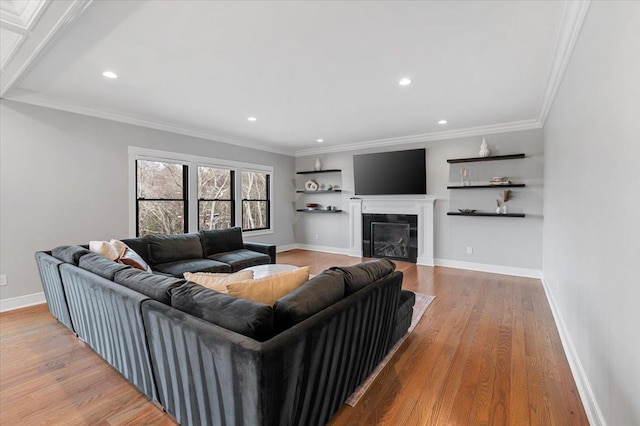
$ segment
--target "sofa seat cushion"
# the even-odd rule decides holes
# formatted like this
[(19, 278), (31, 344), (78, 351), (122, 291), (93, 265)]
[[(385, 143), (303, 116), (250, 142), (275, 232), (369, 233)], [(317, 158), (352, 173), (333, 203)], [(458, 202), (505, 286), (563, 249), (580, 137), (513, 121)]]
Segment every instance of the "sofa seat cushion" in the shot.
[(202, 259), (203, 255), (202, 248), (198, 234), (191, 234), (163, 235), (149, 235), (145, 237), (148, 243), (149, 257), (152, 264), (159, 264), (191, 259)]
[(309, 267), (307, 266), (292, 270), (268, 275), (261, 278), (229, 283), (226, 286), (226, 292), (230, 295), (269, 305), (273, 305), (278, 299), (298, 288), (309, 280)]
[(269, 264), (271, 260), (270, 256), (260, 253), (245, 249), (240, 249), (211, 255), (207, 258), (228, 264), (231, 268), (231, 272), (235, 272), (248, 267), (265, 264)]
[(400, 295), (400, 299), (398, 309), (396, 316), (397, 319), (403, 318), (407, 313), (412, 312), (415, 304), (415, 293), (407, 290), (402, 290)]
[(174, 276), (175, 277), (182, 278), (185, 272), (214, 272), (227, 273), (231, 272), (230, 266), (224, 263), (209, 259), (192, 259), (188, 260), (183, 260), (153, 265), (153, 270)]
[(238, 298), (214, 291), (197, 284), (189, 282), (173, 290), (170, 304), (175, 308), (201, 319), (254, 339), (261, 341), (267, 340), (273, 336), (273, 307), (243, 299)]
[(74, 265), (78, 265), (79, 259), (83, 256), (87, 254), (92, 253), (89, 250), (80, 246), (60, 246), (53, 249), (51, 253), (53, 257), (66, 263), (69, 263)]
[(146, 272), (133, 268), (119, 271), (115, 273), (114, 280), (117, 283), (147, 296), (162, 303), (169, 305), (171, 301), (171, 290), (185, 283), (185, 280)]
[(339, 301), (343, 299), (345, 295), (345, 285), (343, 275), (334, 271), (326, 270), (305, 283), (295, 290), (277, 300), (274, 305), (274, 327), (276, 332), (281, 332), (301, 322)]
[(361, 263), (356, 265), (345, 267), (332, 267), (331, 270), (339, 271), (344, 275), (345, 283), (345, 296), (348, 296), (370, 284), (391, 273), (395, 270), (396, 264), (386, 258), (373, 261)]
[(231, 227), (233, 228), (210, 230), (205, 230), (199, 231), (200, 238), (204, 255), (206, 257), (219, 253), (228, 252), (244, 248), (242, 236), (242, 231), (240, 227)]
[(80, 258), (78, 266), (81, 268), (112, 281), (117, 272), (126, 269), (131, 269), (131, 267), (114, 261), (96, 253), (88, 253)]

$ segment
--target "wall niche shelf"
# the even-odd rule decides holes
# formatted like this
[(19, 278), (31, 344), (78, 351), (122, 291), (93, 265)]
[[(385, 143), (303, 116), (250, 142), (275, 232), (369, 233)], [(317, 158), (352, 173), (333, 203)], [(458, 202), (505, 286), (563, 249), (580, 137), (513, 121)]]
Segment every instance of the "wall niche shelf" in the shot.
[(486, 184), (480, 185), (471, 185), (467, 186), (455, 185), (447, 186), (447, 189), (465, 189), (488, 188), (508, 188), (519, 187), (523, 187), (527, 186), (523, 183), (517, 184), (515, 184), (511, 183), (513, 184), (495, 185)]
[(526, 214), (520, 213), (510, 213), (502, 214), (486, 212), (465, 213), (459, 212), (448, 212), (447, 215), (452, 216), (469, 216), (492, 217), (505, 217), (524, 218)]
[(330, 173), (337, 173), (343, 171), (340, 169), (327, 169), (329, 170), (309, 171), (299, 171), (295, 173), (301, 175), (307, 174), (311, 174)]
[(343, 192), (340, 190), (319, 190), (313, 191), (301, 190), (297, 190), (296, 193), (310, 194), (327, 193), (338, 193)]
[(328, 214), (335, 213), (339, 213), (343, 211), (341, 210), (332, 210), (312, 209), (298, 209), (295, 211), (299, 212), (310, 213), (330, 213)]
[(453, 159), (448, 159), (447, 162), (451, 164), (456, 163), (478, 162), (503, 160), (518, 159), (525, 158), (524, 152), (519, 154), (515, 154), (495, 156), (483, 157), (476, 157)]

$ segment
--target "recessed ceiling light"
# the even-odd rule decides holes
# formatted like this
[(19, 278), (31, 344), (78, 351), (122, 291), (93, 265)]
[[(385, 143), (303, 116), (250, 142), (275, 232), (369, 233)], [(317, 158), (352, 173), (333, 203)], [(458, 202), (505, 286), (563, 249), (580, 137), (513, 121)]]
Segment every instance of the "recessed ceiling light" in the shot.
[(322, 139), (317, 139), (317, 142), (320, 143), (324, 142), (324, 140)]
[(411, 80), (408, 78), (403, 78), (397, 83), (402, 86), (406, 86), (411, 84)]
[(248, 117), (248, 121), (254, 122), (258, 119), (256, 117), (250, 116), (252, 117)]
[(117, 79), (118, 77), (118, 75), (112, 71), (106, 71), (102, 73), (103, 76), (110, 79)]
[(438, 123), (439, 124), (444, 125), (442, 124), (447, 124), (447, 120), (441, 119), (443, 120), (439, 120)]

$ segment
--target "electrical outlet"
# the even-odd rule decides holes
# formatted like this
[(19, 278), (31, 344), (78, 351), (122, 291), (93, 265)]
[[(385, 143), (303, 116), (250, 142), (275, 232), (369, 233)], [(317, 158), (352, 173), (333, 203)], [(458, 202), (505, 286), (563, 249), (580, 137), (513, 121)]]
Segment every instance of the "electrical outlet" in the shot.
[(467, 254), (473, 254), (473, 247), (469, 246), (468, 246), (466, 250), (467, 250)]
[(9, 283), (7, 281), (7, 276), (3, 274), (4, 275), (0, 275), (0, 286), (5, 286)]
[(315, 240), (318, 240), (319, 238), (319, 234), (315, 234)]

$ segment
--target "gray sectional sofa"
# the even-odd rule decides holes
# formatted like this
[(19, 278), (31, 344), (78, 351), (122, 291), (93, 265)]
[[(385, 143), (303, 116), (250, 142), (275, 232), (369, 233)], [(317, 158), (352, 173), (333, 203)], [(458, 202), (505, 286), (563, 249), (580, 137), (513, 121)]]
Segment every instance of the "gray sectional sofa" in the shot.
[[(321, 273), (270, 306), (216, 292), (167, 274), (177, 275), (176, 256), (152, 246), (156, 240), (163, 248), (173, 237), (188, 246), (191, 237), (167, 236), (160, 238), (146, 238), (152, 268), (162, 273), (148, 273), (112, 261), (78, 246), (63, 246), (48, 252), (37, 252), (36, 258), (49, 308), (54, 316), (74, 332), (150, 399), (157, 402), (183, 425), (317, 425), (324, 424), (384, 357), (409, 326), (414, 300), (413, 293), (401, 290), (402, 273), (395, 271), (394, 263), (385, 259), (348, 267), (335, 267)], [(123, 240), (134, 250), (144, 251), (143, 241)], [(239, 262), (246, 260), (245, 253), (232, 257)], [(183, 263), (201, 269), (205, 263)], [(203, 243), (203, 260), (208, 252)], [(197, 253), (185, 250), (191, 257)], [(210, 243), (216, 234), (209, 234)], [(240, 268), (238, 263), (228, 268)]]

